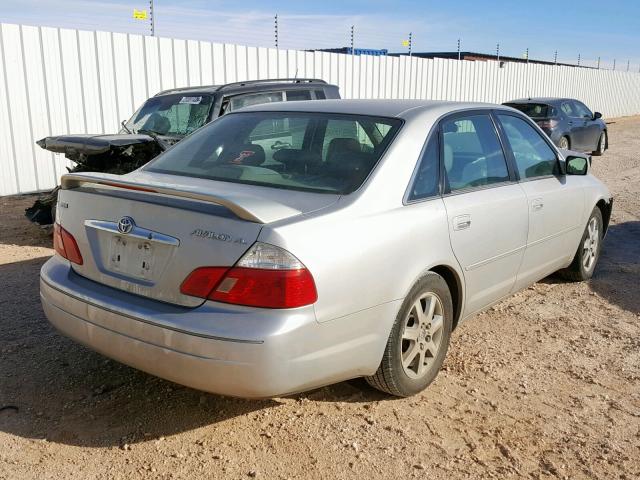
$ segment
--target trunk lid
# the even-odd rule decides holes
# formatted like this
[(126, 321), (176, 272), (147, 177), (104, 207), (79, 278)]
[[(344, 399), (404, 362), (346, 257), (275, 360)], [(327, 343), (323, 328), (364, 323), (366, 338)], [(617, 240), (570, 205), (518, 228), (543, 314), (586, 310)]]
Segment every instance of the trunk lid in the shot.
[(75, 237), (84, 260), (83, 265), (71, 264), (76, 273), (103, 284), (139, 295), (182, 306), (195, 307), (203, 303), (202, 299), (181, 294), (180, 285), (191, 271), (202, 266), (232, 266), (256, 240), (264, 224), (303, 214), (330, 205), (338, 199), (337, 195), (282, 191), (277, 189), (174, 176), (135, 172), (124, 176), (101, 174), (72, 174), (63, 176), (57, 212), (57, 221)]

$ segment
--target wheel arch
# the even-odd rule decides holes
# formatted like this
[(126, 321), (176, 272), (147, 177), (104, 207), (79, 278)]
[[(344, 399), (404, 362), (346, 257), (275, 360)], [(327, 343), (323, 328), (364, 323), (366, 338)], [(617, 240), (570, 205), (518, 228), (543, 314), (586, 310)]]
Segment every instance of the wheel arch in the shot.
[(441, 276), (446, 282), (452, 297), (452, 301), (454, 310), (454, 316), (452, 328), (455, 329), (457, 326), (463, 310), (463, 298), (464, 298), (462, 281), (457, 271), (453, 268), (444, 264), (432, 266), (429, 270)]
[(604, 231), (603, 234), (606, 234), (610, 221), (613, 205), (612, 199), (607, 200), (602, 198), (596, 203), (595, 207), (599, 208), (601, 212), (603, 221), (603, 227)]

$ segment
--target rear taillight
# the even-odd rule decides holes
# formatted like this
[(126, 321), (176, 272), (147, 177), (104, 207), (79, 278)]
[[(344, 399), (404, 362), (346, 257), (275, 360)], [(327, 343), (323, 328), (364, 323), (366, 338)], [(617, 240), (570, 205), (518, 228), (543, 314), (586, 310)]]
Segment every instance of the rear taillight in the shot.
[(206, 298), (220, 282), (224, 275), (229, 269), (228, 267), (201, 267), (192, 271), (182, 283), (180, 289), (183, 294), (197, 297)]
[(294, 256), (285, 250), (275, 246), (257, 242), (232, 268), (222, 267), (201, 267), (190, 273), (181, 286), (181, 293), (221, 302), (248, 306), (268, 308), (293, 308), (313, 304), (317, 299), (317, 293), (313, 277), (306, 267)]
[(70, 261), (79, 265), (83, 265), (83, 259), (76, 241), (74, 237), (58, 223), (54, 223), (53, 238), (54, 248), (57, 253)]
[(544, 120), (538, 121), (536, 122), (540, 128), (545, 128), (550, 129), (555, 128), (558, 124), (558, 120), (552, 119), (547, 119), (549, 120)]

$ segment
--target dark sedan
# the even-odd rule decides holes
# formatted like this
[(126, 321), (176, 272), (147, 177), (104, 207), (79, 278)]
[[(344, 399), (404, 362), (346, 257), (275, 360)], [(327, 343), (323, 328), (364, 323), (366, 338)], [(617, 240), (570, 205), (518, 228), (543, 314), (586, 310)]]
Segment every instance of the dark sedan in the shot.
[(559, 148), (590, 152), (594, 155), (602, 155), (608, 147), (607, 127), (600, 112), (593, 112), (580, 101), (566, 98), (547, 98), (539, 97), (514, 100), (504, 103), (504, 105), (514, 108), (524, 113), (535, 121)]

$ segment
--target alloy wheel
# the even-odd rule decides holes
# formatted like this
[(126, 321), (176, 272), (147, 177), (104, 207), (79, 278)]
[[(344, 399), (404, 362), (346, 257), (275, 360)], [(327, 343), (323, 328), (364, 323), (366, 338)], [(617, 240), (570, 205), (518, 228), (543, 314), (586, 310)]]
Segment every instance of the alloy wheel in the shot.
[(559, 148), (564, 149), (569, 149), (569, 143), (567, 137), (562, 137), (560, 140), (559, 144)]
[(443, 336), (444, 312), (442, 302), (436, 294), (430, 292), (424, 294), (414, 303), (406, 317), (402, 337), (401, 360), (404, 371), (411, 379), (420, 379), (430, 370), (430, 366), (434, 363), (441, 345)]
[(590, 271), (594, 266), (598, 252), (599, 242), (599, 228), (597, 218), (591, 218), (587, 227), (587, 237), (583, 244), (582, 264), (586, 271)]

